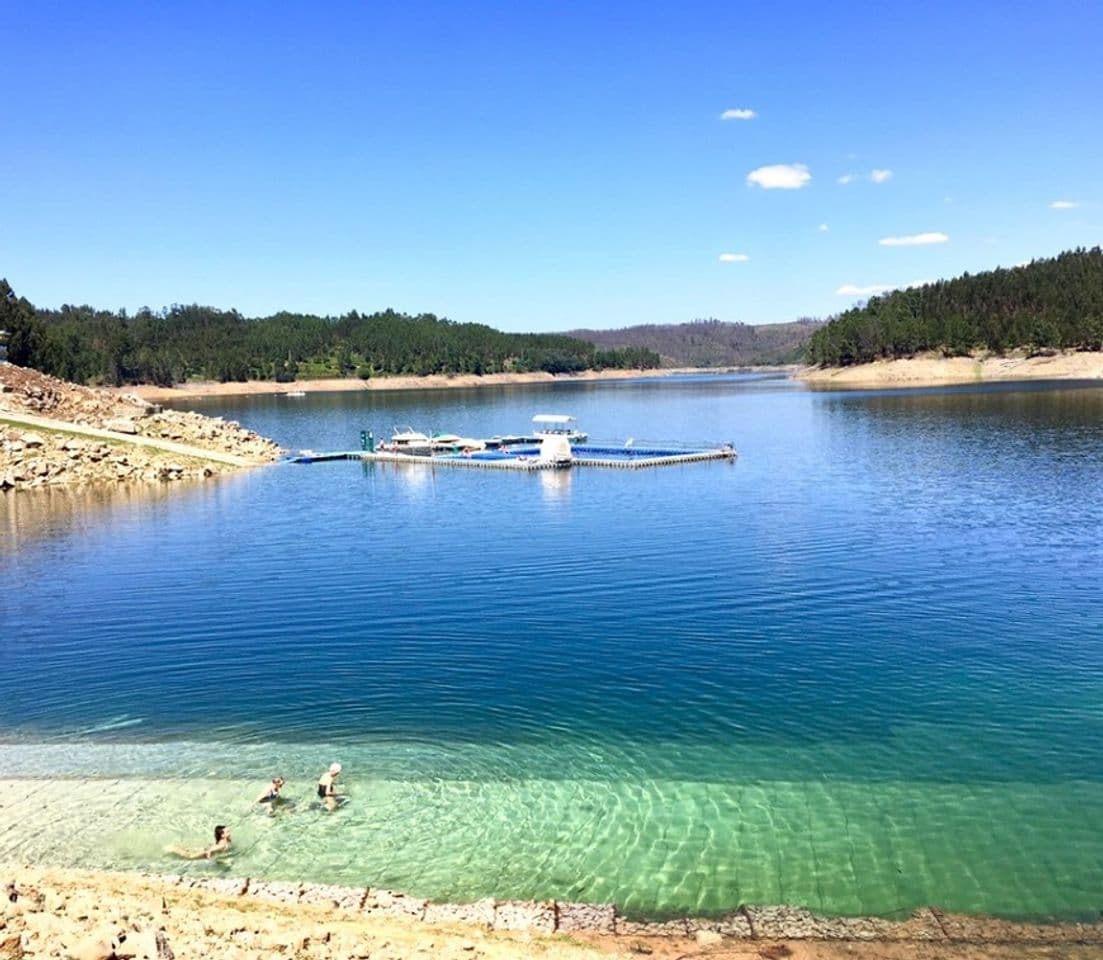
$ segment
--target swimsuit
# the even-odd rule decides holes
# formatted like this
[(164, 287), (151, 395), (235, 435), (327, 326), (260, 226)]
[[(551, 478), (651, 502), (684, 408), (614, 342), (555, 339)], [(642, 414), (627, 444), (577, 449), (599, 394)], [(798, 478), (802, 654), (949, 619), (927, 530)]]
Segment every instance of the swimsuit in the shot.
[(323, 799), (329, 796), (328, 789), (326, 785), (319, 783), (317, 789), (318, 797)]

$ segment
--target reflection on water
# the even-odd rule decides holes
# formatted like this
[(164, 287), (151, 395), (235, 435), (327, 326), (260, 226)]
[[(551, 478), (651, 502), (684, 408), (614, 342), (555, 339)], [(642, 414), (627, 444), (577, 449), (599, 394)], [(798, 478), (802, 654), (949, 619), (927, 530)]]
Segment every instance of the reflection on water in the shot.
[(542, 489), (548, 502), (555, 502), (569, 497), (571, 489), (572, 474), (571, 470), (541, 470), (539, 474)]
[(105, 524), (119, 522), (123, 516), (155, 512), (159, 506), (212, 492), (219, 483), (229, 481), (228, 477), (213, 477), (206, 479), (184, 480), (168, 483), (99, 484), (80, 487), (51, 486), (31, 491), (0, 493), (0, 551), (17, 551), (35, 540), (53, 537), (69, 538), (95, 532)]

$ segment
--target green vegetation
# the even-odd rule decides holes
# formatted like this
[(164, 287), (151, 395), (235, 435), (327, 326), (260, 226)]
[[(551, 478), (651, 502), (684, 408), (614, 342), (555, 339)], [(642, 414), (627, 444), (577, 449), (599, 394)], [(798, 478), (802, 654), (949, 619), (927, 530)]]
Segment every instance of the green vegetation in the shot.
[(573, 330), (569, 335), (609, 349), (641, 349), (659, 353), (663, 365), (669, 367), (720, 367), (754, 365), (779, 365), (798, 362), (802, 359), (810, 336), (822, 324), (818, 319), (804, 318), (791, 323), (751, 325), (740, 323), (729, 323), (710, 318), (681, 324), (655, 325), (641, 325), (614, 330)]
[(36, 310), (26, 299), (17, 298), (7, 282), (0, 279), (0, 329), (10, 330), (9, 360), (78, 383), (117, 385), (144, 383), (169, 385), (194, 379), (223, 381), (274, 380), (284, 382), (300, 378), (546, 371), (555, 374), (593, 369), (658, 367), (660, 357), (645, 348), (605, 349), (564, 335), (503, 333), (481, 324), (454, 322), (428, 314), (412, 316), (389, 310), (365, 316), (354, 311), (337, 318), (282, 312), (269, 317), (249, 319), (236, 312), (207, 307), (174, 305), (155, 313), (146, 307), (134, 315), (66, 305), (57, 310)]
[(1087, 250), (1082, 248), (1020, 267), (992, 271), (895, 292), (873, 299), (830, 320), (810, 338), (807, 357), (810, 363), (826, 366), (843, 366), (884, 359), (910, 357), (921, 352), (938, 351), (947, 356), (961, 356), (984, 350), (998, 355), (1017, 348), (1036, 355), (1060, 349), (1103, 350), (1103, 251), (1097, 247)]

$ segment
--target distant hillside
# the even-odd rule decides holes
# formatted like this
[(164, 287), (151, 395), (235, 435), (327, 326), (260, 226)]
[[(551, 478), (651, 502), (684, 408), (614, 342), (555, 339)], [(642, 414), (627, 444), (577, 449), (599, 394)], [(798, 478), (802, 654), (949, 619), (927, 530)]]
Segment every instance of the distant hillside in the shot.
[(613, 330), (596, 330), (582, 329), (569, 331), (567, 335), (608, 349), (641, 348), (659, 353), (664, 367), (714, 367), (787, 364), (799, 361), (812, 334), (823, 325), (821, 320), (803, 318), (791, 323), (755, 325), (723, 322), (713, 319), (666, 325), (642, 325)]
[(984, 352), (1000, 355), (1019, 348), (1034, 356), (1064, 349), (1087, 351), (1103, 351), (1103, 249), (1078, 249), (1009, 269), (998, 269), (893, 292), (838, 315), (813, 335), (807, 355), (812, 363), (823, 366), (847, 366), (881, 359), (897, 359), (935, 350), (950, 358)]

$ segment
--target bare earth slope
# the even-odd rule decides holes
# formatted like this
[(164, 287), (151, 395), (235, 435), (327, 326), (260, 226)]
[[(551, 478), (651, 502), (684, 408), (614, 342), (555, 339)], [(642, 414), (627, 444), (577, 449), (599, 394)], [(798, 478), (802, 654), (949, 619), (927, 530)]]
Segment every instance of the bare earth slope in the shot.
[(138, 397), (71, 384), (30, 369), (0, 363), (0, 490), (52, 485), (126, 481), (159, 481), (204, 477), (228, 470), (270, 462), (279, 457), (278, 446), (233, 422), (180, 411), (162, 411)]
[(1036, 357), (1014, 356), (980, 358), (928, 356), (907, 359), (878, 361), (846, 367), (820, 368), (805, 368), (796, 374), (797, 378), (816, 386), (868, 388), (932, 386), (995, 381), (1040, 380), (1103, 379), (1103, 352), (1070, 352)]

